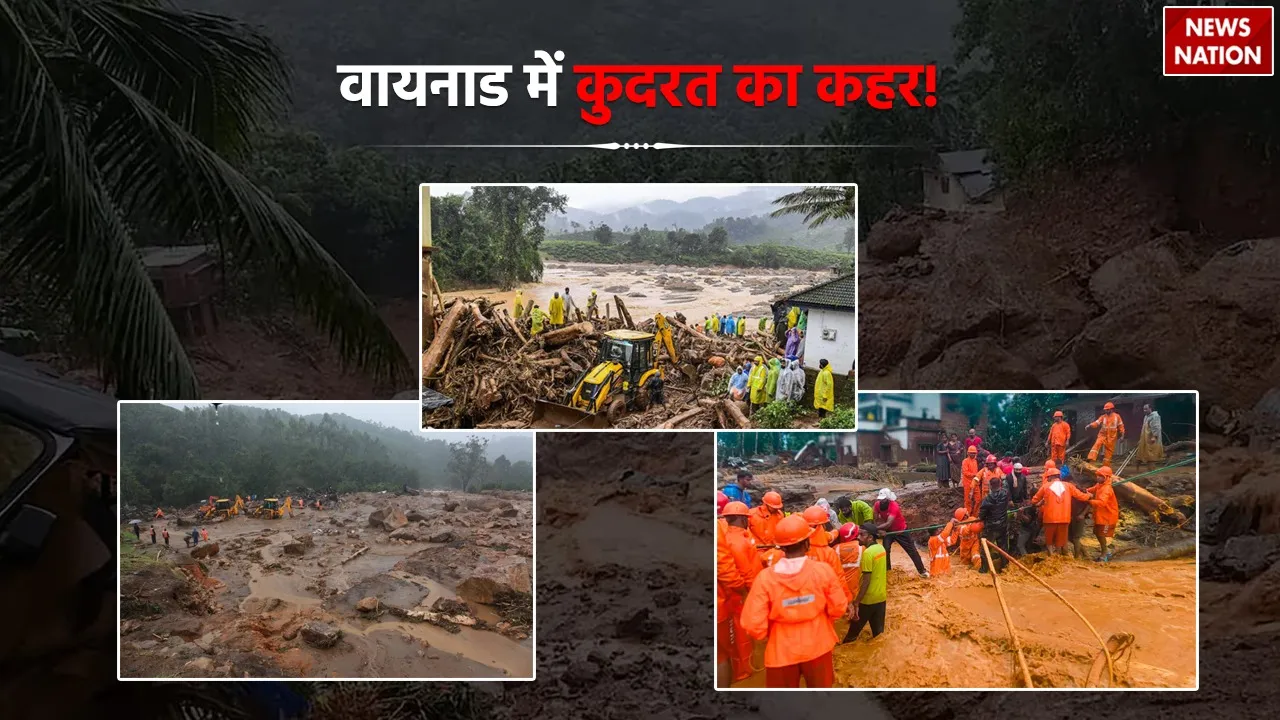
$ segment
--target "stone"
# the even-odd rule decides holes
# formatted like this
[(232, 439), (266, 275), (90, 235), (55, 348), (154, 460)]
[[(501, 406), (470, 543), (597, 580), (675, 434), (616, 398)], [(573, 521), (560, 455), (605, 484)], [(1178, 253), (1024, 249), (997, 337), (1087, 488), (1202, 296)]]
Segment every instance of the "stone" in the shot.
[(456, 592), (463, 599), (484, 604), (492, 604), (498, 594), (513, 591), (528, 593), (532, 591), (530, 567), (526, 559), (518, 557), (512, 557), (490, 564), (479, 566), (472, 571), (458, 584)]
[(313, 621), (303, 624), (300, 630), (301, 638), (311, 646), (322, 649), (330, 648), (337, 644), (342, 634), (341, 630), (325, 623)]
[(518, 509), (511, 505), (509, 505), (497, 513), (498, 517), (507, 518), (512, 518), (517, 517), (519, 513)]
[(667, 589), (655, 593), (654, 598), (655, 607), (666, 608), (678, 605), (682, 596), (678, 591)]
[(593, 684), (600, 677), (600, 667), (595, 663), (589, 660), (577, 660), (572, 662), (561, 677), (562, 681), (571, 686), (585, 686)]
[(427, 520), (428, 516), (418, 510), (414, 509), (406, 513), (406, 516), (409, 522), (419, 522)]
[(944, 350), (936, 360), (920, 369), (913, 380), (913, 386), (929, 388), (958, 387), (995, 390), (1006, 389), (1041, 389), (1042, 384), (1025, 360), (1013, 355), (989, 338), (971, 338), (957, 343)]
[(1171, 239), (1162, 238), (1120, 253), (1103, 263), (1090, 278), (1089, 289), (1094, 299), (1106, 310), (1133, 302), (1137, 298), (1149, 292), (1177, 290), (1183, 283), (1176, 247)]
[(917, 254), (925, 235), (926, 226), (922, 223), (909, 219), (903, 223), (887, 220), (878, 222), (871, 228), (866, 241), (866, 252), (870, 257), (891, 263), (901, 257)]
[(447, 512), (453, 512), (459, 507), (459, 503), (456, 501), (448, 501), (443, 505), (442, 509)]
[(203, 657), (187, 662), (183, 668), (189, 671), (206, 675), (213, 673), (215, 666), (214, 662), (211, 658)]
[(398, 508), (393, 507), (377, 510), (370, 514), (368, 521), (369, 526), (380, 528), (389, 532), (396, 530), (407, 525), (409, 521), (405, 513)]
[(431, 607), (433, 611), (450, 615), (469, 615), (471, 611), (467, 603), (459, 600), (441, 597), (435, 600)]
[(428, 542), (435, 543), (446, 543), (454, 541), (455, 537), (455, 533), (451, 530), (446, 529), (432, 534), (428, 537)]
[(375, 597), (370, 596), (361, 599), (356, 605), (356, 609), (361, 612), (371, 613), (376, 612), (379, 608), (379, 600)]
[(651, 616), (651, 611), (647, 608), (643, 608), (615, 624), (615, 636), (624, 639), (652, 640), (658, 637), (664, 628), (664, 623), (659, 619)]
[(211, 557), (218, 554), (220, 550), (218, 542), (210, 542), (198, 546), (190, 551), (190, 556), (197, 560)]
[(417, 530), (411, 527), (406, 526), (398, 529), (390, 533), (389, 538), (395, 540), (417, 541), (418, 539)]
[(1217, 551), (1214, 559), (1220, 573), (1224, 573), (1228, 579), (1241, 582), (1250, 580), (1260, 575), (1280, 559), (1280, 535), (1248, 535), (1229, 538)]

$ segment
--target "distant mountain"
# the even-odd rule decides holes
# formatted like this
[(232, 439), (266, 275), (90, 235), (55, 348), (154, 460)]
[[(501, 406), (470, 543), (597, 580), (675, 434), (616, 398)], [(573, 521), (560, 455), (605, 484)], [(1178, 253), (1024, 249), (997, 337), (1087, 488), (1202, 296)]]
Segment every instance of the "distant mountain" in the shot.
[[(390, 447), (402, 449), (415, 449), (424, 444), (442, 448), (446, 444), (466, 441), (466, 433), (458, 433), (445, 436), (436, 435), (429, 438), (421, 433), (402, 430), (366, 421), (343, 414), (328, 415), (340, 426), (349, 429), (364, 432), (382, 441)], [(486, 448), (486, 458), (491, 461), (503, 455), (513, 463), (521, 461), (532, 462), (533, 455), (531, 434), (521, 433), (496, 433), (488, 436), (489, 442)], [(302, 416), (308, 421), (318, 423), (324, 419), (324, 414)]]
[[(695, 232), (706, 231), (715, 223), (721, 223), (729, 233), (730, 244), (752, 244), (771, 243), (825, 250), (843, 248), (845, 234), (852, 223), (830, 223), (815, 229), (809, 228), (798, 214), (774, 218), (769, 215), (778, 207), (773, 203), (779, 196), (799, 190), (804, 186), (745, 187), (741, 193), (725, 197), (696, 197), (684, 201), (654, 200), (605, 212), (569, 207), (565, 213), (549, 218), (545, 224), (550, 238), (572, 236), (605, 224), (617, 233), (647, 227), (652, 230), (682, 229)], [(573, 239), (587, 239), (581, 236)]]

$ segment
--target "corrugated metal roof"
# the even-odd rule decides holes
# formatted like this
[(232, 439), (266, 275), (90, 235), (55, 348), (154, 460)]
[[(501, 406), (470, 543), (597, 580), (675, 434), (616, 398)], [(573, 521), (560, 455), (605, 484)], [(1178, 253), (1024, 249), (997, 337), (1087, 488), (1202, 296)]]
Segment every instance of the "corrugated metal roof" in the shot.
[(189, 246), (154, 246), (139, 248), (138, 251), (144, 265), (148, 267), (170, 267), (182, 265), (206, 254), (212, 259), (216, 246), (212, 245), (193, 245)]
[(986, 149), (973, 150), (942, 153), (938, 155), (939, 168), (946, 173), (957, 175), (962, 175), (972, 173), (980, 173), (991, 174), (994, 169), (988, 158), (990, 151)]
[(801, 305), (809, 305), (841, 309), (856, 310), (857, 301), (856, 278), (856, 273), (851, 273), (801, 291), (786, 298), (785, 303)]

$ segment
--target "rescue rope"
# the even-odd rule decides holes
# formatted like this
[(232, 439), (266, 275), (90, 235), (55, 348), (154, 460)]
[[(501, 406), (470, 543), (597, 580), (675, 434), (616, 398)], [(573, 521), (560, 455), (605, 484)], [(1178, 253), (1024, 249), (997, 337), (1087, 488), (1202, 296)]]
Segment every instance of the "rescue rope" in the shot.
[[(1111, 688), (1116, 686), (1115, 674), (1113, 660), (1105, 642), (1094, 627), (1079, 610), (1078, 610), (1057, 591), (1032, 571), (997, 545), (995, 549), (1011, 563), (1025, 572), (1065, 604), (1086, 626), (1100, 643), (1107, 660), (1108, 671), (1111, 679)], [(994, 568), (988, 559), (988, 567), (994, 571)], [(983, 538), (984, 549), (987, 545), (985, 538)]]
[(995, 567), (990, 554), (989, 544), (986, 538), (981, 538), (981, 544), (1001, 609), (1009, 631), (1014, 649), (1022, 672), (1026, 689), (1034, 687), (1032, 682), (1030, 673), (1003, 594)]

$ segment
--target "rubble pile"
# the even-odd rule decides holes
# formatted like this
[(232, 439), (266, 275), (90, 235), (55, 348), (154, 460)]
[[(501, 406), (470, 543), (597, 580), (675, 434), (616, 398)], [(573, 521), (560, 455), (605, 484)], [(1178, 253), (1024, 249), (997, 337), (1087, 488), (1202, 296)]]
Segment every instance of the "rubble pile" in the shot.
[[(600, 337), (609, 330), (627, 329), (654, 332), (654, 319), (634, 320), (622, 299), (615, 295), (612, 302), (601, 302), (601, 316), (589, 321), (577, 307), (570, 323), (531, 337), (528, 318), (516, 320), (507, 308), (482, 298), (454, 298), (445, 308), (435, 335), (423, 351), (420, 365), (425, 387), (447, 398), (424, 403), (422, 418), (424, 427), (525, 428), (531, 424), (537, 399), (563, 403), (577, 380), (595, 364)], [(694, 384), (676, 369), (664, 349), (659, 348), (659, 362), (664, 371), (666, 404), (628, 412), (615, 423), (618, 428), (675, 427), (689, 428), (750, 427), (743, 408), (722, 398), (732, 368), (757, 356), (772, 357), (777, 354), (763, 337), (708, 337), (687, 324), (682, 315), (666, 317), (673, 329), (673, 340), (681, 361), (694, 367), (700, 380)]]

